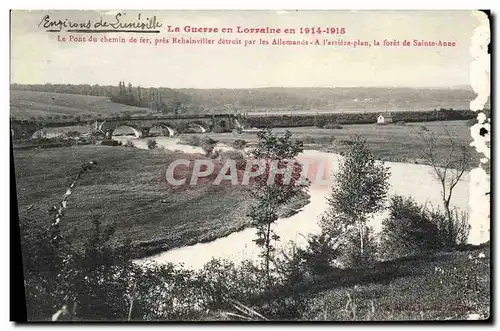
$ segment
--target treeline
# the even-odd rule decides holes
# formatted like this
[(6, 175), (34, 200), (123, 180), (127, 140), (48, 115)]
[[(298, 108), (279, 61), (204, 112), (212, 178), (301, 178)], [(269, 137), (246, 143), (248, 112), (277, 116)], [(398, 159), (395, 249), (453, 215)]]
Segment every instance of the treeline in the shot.
[(369, 109), (417, 109), (430, 109), (443, 107), (447, 108), (452, 107), (456, 109), (468, 107), (469, 102), (476, 96), (471, 90), (463, 89), (428, 89), (406, 88), (375, 88), (361, 87), (339, 88), (288, 88), (270, 87), (268, 88), (236, 89), (179, 89), (179, 91), (191, 97), (194, 103), (207, 108), (223, 108), (244, 109), (249, 111), (266, 109), (270, 111), (287, 109), (291, 111), (298, 110), (322, 109), (326, 110)]
[(368, 88), (364, 87), (348, 88), (279, 88), (275, 87), (265, 88), (235, 89), (184, 89), (156, 88), (133, 86), (132, 82), (127, 83), (120, 81), (118, 85), (112, 86), (81, 84), (77, 85), (65, 84), (54, 84), (34, 85), (12, 84), (10, 89), (111, 97), (116, 102), (166, 112), (182, 112), (184, 108), (188, 111), (196, 111), (231, 112), (236, 110), (255, 111), (274, 111), (278, 110), (295, 111), (314, 110), (318, 109), (335, 111), (361, 109), (430, 109), (443, 107), (459, 109), (468, 107), (470, 100), (474, 99), (475, 95), (471, 90), (463, 89), (427, 89), (405, 88)]
[[(277, 115), (275, 116), (252, 116), (246, 118), (246, 124), (252, 127), (262, 128), (267, 127), (292, 127), (315, 126), (322, 127), (328, 124), (369, 124), (376, 123), (377, 117), (379, 113), (373, 112), (368, 113), (342, 113), (320, 114), (315, 114), (300, 116)], [(441, 109), (432, 111), (418, 111), (396, 112), (392, 113), (392, 122), (422, 122), (452, 120), (466, 120), (475, 118), (478, 113), (468, 110)]]
[(111, 97), (111, 101), (132, 106), (148, 108), (154, 111), (177, 114), (185, 111), (190, 100), (189, 97), (171, 89), (165, 88), (143, 88), (139, 86), (134, 87), (130, 82), (125, 87), (125, 82), (120, 81), (118, 87), (118, 92), (113, 94)]

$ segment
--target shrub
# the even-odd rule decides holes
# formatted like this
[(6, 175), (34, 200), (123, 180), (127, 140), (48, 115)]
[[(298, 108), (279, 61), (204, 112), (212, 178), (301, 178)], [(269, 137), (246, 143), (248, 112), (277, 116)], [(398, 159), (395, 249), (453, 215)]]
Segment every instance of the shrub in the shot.
[(75, 138), (80, 136), (81, 135), (80, 132), (76, 131), (72, 130), (74, 131), (69, 131), (65, 132), (66, 136), (68, 137)]
[(427, 210), (428, 217), (437, 227), (439, 239), (441, 247), (450, 248), (454, 248), (454, 247), (467, 244), (467, 242), (471, 227), (469, 221), (469, 214), (465, 211), (459, 212), (458, 208), (453, 208), (450, 213), (451, 217), (449, 219), (445, 213), (438, 209), (431, 208)]
[(441, 245), (437, 226), (434, 222), (423, 206), (418, 205), (412, 198), (407, 198), (400, 196), (392, 196), (389, 208), (390, 213), (389, 217), (383, 220), (382, 225), (380, 248), (380, 252), (384, 259), (388, 259), (421, 254), (428, 251), (439, 249)]
[(307, 136), (309, 135), (303, 137), (299, 140), (302, 140), (303, 143), (312, 144), (316, 143), (316, 139), (314, 137), (310, 136)]
[(251, 260), (245, 260), (239, 266), (227, 260), (223, 260), (213, 259), (204, 266), (198, 273), (196, 277), (199, 283), (202, 284), (202, 291), (204, 299), (204, 308), (215, 309), (221, 309), (228, 308), (230, 300), (237, 300), (240, 302), (248, 302), (265, 293), (265, 278), (261, 270)]
[(302, 257), (305, 264), (306, 269), (310, 271), (314, 275), (321, 275), (325, 274), (333, 269), (332, 267), (335, 259), (338, 257), (339, 253), (338, 247), (330, 237), (324, 232), (317, 235), (309, 235), (308, 240), (307, 247), (299, 249), (301, 257)]
[(317, 116), (314, 120), (314, 126), (316, 126), (318, 128), (324, 128), (327, 123), (327, 119), (325, 118), (317, 118)]
[(100, 143), (101, 145), (106, 146), (120, 146), (119, 141), (110, 139), (106, 139), (108, 140), (102, 140)]
[(215, 149), (209, 154), (206, 155), (209, 156), (213, 159), (219, 159), (217, 158), (221, 157), (221, 150), (219, 149)]
[(381, 234), (381, 252), (385, 258), (389, 259), (406, 256), (423, 254), (427, 252), (445, 248), (454, 248), (458, 246), (466, 244), (470, 230), (470, 226), (467, 212), (459, 212), (455, 207), (452, 211), (450, 220), (442, 211), (417, 204), (412, 198), (406, 198), (399, 196), (395, 196), (391, 198), (390, 212), (390, 216), (382, 222), (383, 228)]
[(237, 151), (233, 151), (229, 150), (231, 151), (226, 151), (220, 152), (221, 156), (223, 160), (233, 160), (235, 161), (236, 167), (238, 170), (244, 170), (246, 166), (246, 160), (245, 155), (241, 152)]
[(327, 129), (340, 129), (344, 128), (338, 123), (329, 123), (327, 124), (322, 128)]
[(200, 137), (195, 135), (191, 135), (193, 136), (187, 136), (182, 138), (179, 142), (181, 144), (189, 145), (191, 146), (200, 147), (202, 143)]
[(232, 146), (234, 148), (240, 150), (244, 149), (247, 144), (247, 142), (245, 140), (241, 139), (235, 139), (237, 140), (233, 141)]
[(207, 157), (211, 155), (214, 150), (217, 143), (217, 141), (211, 138), (207, 138), (202, 142), (201, 146)]
[(376, 262), (378, 255), (378, 251), (377, 242), (372, 228), (364, 225), (363, 236), (363, 251), (360, 250), (361, 239), (358, 231), (347, 231), (343, 240), (342, 246), (337, 261), (342, 267), (346, 268), (367, 267)]
[(148, 139), (147, 141), (147, 145), (148, 149), (152, 150), (157, 148), (157, 143), (155, 139)]

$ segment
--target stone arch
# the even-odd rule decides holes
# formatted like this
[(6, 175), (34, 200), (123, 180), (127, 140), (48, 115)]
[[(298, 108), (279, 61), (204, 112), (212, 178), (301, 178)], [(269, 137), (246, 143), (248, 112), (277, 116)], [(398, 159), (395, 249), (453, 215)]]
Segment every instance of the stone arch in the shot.
[(195, 127), (199, 129), (200, 129), (201, 133), (205, 133), (209, 131), (209, 125), (201, 121), (193, 121), (188, 123), (188, 125), (191, 127)]
[(169, 134), (169, 136), (174, 136), (175, 134), (175, 130), (171, 127), (167, 125), (162, 125), (162, 128), (164, 128), (168, 130)]
[(134, 131), (134, 136), (137, 138), (141, 138), (142, 134), (141, 135), (141, 130), (134, 126), (128, 125), (117, 125), (113, 130), (113, 131), (117, 129), (117, 128), (126, 127), (132, 129), (133, 133)]
[(131, 123), (127, 122), (117, 122), (112, 124), (114, 125), (105, 125), (108, 123), (104, 120), (98, 127), (99, 130), (105, 133), (105, 134), (108, 139), (112, 139), (113, 132), (118, 128), (121, 127), (127, 127), (133, 130), (135, 138), (139, 138), (142, 136), (141, 129), (139, 128), (135, 125)]
[(168, 136), (174, 136), (176, 133), (175, 125), (174, 125), (171, 123), (166, 122), (162, 122), (154, 125), (156, 127), (158, 127), (164, 129), (164, 133), (168, 132)]

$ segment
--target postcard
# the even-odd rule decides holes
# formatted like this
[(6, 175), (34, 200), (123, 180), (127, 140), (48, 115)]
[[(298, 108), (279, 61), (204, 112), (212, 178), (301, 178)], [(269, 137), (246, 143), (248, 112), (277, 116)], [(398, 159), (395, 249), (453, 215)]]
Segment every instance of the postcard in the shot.
[(11, 214), (11, 230), (20, 243), (10, 249), (18, 257), (19, 273), (11, 278), (14, 295), (24, 297), (24, 302), (11, 307), (17, 321), (78, 322), (159, 322), (380, 321), (491, 321), (490, 194), (490, 12), (476, 10), (392, 10), (156, 10), (12, 10), (11, 15), (10, 127), (11, 131), (12, 196), (16, 198), (18, 209)]

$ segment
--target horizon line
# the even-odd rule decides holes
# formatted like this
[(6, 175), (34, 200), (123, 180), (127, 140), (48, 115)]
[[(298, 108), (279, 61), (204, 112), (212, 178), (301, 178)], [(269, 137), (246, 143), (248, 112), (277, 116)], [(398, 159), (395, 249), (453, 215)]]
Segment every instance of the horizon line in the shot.
[[(145, 89), (152, 88), (162, 89), (161, 88), (176, 90), (186, 89), (197, 90), (239, 90), (262, 89), (319, 89), (364, 88), (375, 88), (373, 89), (383, 88), (418, 89), (472, 89), (472, 85), (468, 84), (458, 84), (456, 85), (430, 86), (418, 86), (396, 85), (365, 86), (361, 85), (337, 86), (268, 86), (246, 87), (179, 87), (157, 86), (152, 86), (132, 85), (135, 87), (140, 87)], [(44, 83), (26, 83), (10, 82), (9, 85), (25, 85), (29, 86), (42, 85), (72, 85), (79, 86), (77, 85), (100, 86), (114, 86), (117, 84), (101, 84), (79, 83), (52, 83), (48, 82)]]

